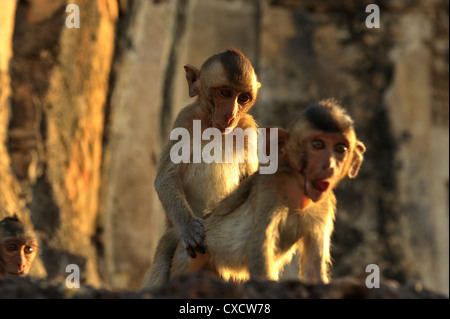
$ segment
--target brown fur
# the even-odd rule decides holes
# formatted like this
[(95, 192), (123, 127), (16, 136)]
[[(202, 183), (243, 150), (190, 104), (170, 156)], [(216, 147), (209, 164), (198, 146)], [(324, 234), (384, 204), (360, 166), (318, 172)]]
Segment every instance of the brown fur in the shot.
[(13, 277), (20, 277), (28, 275), (38, 252), (38, 245), (37, 238), (34, 232), (31, 228), (20, 221), (16, 215), (12, 217), (7, 217), (0, 221), (0, 277), (6, 276)]
[[(347, 127), (344, 122), (352, 123), (350, 117), (333, 101), (327, 100), (307, 109), (291, 126), (288, 134), (280, 134), (288, 139), (283, 141), (278, 171), (272, 175), (264, 175), (256, 173), (220, 202), (205, 220), (204, 224), (206, 232), (205, 244), (211, 256), (210, 260), (203, 260), (203, 265), (189, 258), (182, 249), (178, 248), (171, 269), (171, 277), (176, 276), (188, 269), (208, 269), (217, 272), (223, 279), (239, 281), (255, 278), (277, 280), (280, 271), (296, 251), (300, 251), (300, 278), (310, 282), (328, 282), (329, 278), (328, 272), (330, 264), (330, 238), (332, 234), (336, 200), (332, 190), (344, 176), (355, 177), (359, 169), (365, 149), (364, 145), (356, 139), (352, 124)], [(319, 129), (307, 116), (319, 114), (330, 116), (328, 125)], [(343, 131), (327, 128), (348, 127)]]
[[(177, 141), (169, 141), (162, 151), (155, 183), (155, 188), (168, 217), (169, 228), (161, 239), (156, 252), (153, 265), (147, 274), (142, 287), (146, 288), (160, 285), (168, 280), (171, 262), (179, 239), (189, 255), (195, 257), (197, 252), (204, 253), (203, 240), (204, 240), (203, 213), (207, 207), (213, 206), (222, 198), (228, 194), (257, 169), (257, 162), (248, 161), (247, 149), (251, 149), (254, 153), (253, 158), (257, 159), (256, 153), (257, 145), (256, 134), (257, 126), (252, 116), (247, 113), (255, 102), (260, 85), (248, 59), (237, 50), (229, 50), (212, 57), (206, 61), (200, 70), (190, 65), (185, 66), (190, 96), (199, 96), (196, 101), (182, 109), (176, 119), (173, 128), (184, 128), (188, 130), (192, 142), (193, 128), (193, 120), (201, 120), (201, 132), (210, 127), (218, 128), (224, 133), (225, 128), (234, 129), (238, 128), (255, 130), (253, 138), (246, 138), (244, 148), (245, 163), (192, 163), (193, 151), (191, 142), (191, 162), (175, 164), (170, 160), (170, 151)], [(230, 97), (221, 93), (222, 88), (228, 90)], [(222, 151), (226, 150), (223, 138)], [(210, 141), (203, 141), (202, 148)], [(236, 77), (240, 81), (234, 81)]]

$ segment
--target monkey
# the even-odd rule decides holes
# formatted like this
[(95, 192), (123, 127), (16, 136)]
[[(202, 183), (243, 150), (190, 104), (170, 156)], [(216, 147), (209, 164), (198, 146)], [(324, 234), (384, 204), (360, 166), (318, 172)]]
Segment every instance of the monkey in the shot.
[(0, 277), (23, 277), (28, 275), (38, 252), (38, 243), (37, 238), (33, 230), (18, 219), (17, 215), (13, 215), (12, 217), (7, 217), (0, 221)]
[(214, 208), (205, 214), (205, 246), (209, 254), (194, 261), (178, 247), (173, 260), (170, 277), (172, 278), (184, 272), (199, 270), (209, 270), (225, 280), (240, 282), (251, 279), (270, 280), (278, 280), (280, 272), (285, 264), (290, 262), (296, 250), (300, 253), (300, 263), (299, 278), (308, 283), (328, 283), (331, 264), (330, 251), (330, 238), (333, 230), (336, 207), (336, 200), (333, 190), (344, 177), (355, 178), (360, 168), (366, 148), (356, 137), (353, 120), (335, 99), (326, 99), (306, 108), (293, 122), (286, 131), (279, 130), (279, 157), (278, 170), (272, 175), (256, 172), (231, 193), (220, 201)]
[[(248, 112), (255, 103), (261, 86), (251, 63), (245, 55), (238, 50), (230, 48), (207, 59), (199, 69), (192, 65), (184, 65), (187, 79), (189, 97), (197, 97), (196, 101), (181, 110), (174, 122), (172, 132), (179, 128), (186, 129), (189, 134), (190, 149), (189, 162), (174, 163), (170, 155), (177, 141), (170, 139), (161, 152), (157, 174), (154, 185), (167, 217), (168, 227), (160, 240), (155, 253), (152, 266), (145, 276), (142, 289), (160, 285), (169, 279), (170, 266), (179, 240), (189, 256), (193, 258), (197, 256), (196, 252), (205, 253), (203, 245), (204, 238), (203, 215), (205, 208), (211, 206), (234, 189), (244, 180), (258, 169), (256, 150), (257, 138), (257, 125), (253, 117)], [(256, 134), (246, 136), (242, 151), (233, 140), (233, 162), (208, 163), (196, 161), (194, 151), (195, 120), (200, 120), (199, 130), (202, 137), (212, 128), (224, 136), (239, 129), (245, 131), (250, 130)], [(221, 150), (225, 152), (230, 147), (222, 141)], [(239, 163), (236, 159), (237, 153), (242, 154), (244, 160)], [(202, 140), (201, 149), (205, 149), (206, 142)], [(248, 160), (256, 157), (256, 161)]]

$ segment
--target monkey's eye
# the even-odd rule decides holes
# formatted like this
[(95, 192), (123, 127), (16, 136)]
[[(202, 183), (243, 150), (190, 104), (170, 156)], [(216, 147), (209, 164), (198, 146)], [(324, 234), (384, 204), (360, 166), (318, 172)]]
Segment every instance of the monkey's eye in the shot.
[(249, 102), (251, 99), (250, 95), (248, 94), (240, 94), (238, 97), (240, 103), (244, 104)]
[(13, 251), (17, 250), (17, 245), (12, 243), (10, 245), (9, 243), (6, 247), (8, 252), (9, 251)]
[(324, 142), (321, 140), (313, 140), (311, 143), (312, 147), (315, 149), (319, 150), (324, 148)]
[(233, 94), (231, 94), (231, 90), (228, 88), (222, 88), (220, 89), (219, 90), (219, 94), (223, 97), (229, 97)]
[(25, 253), (29, 254), (33, 252), (34, 250), (35, 249), (31, 246), (27, 246), (29, 245), (25, 246)]
[(335, 148), (334, 148), (337, 153), (341, 153), (341, 154), (346, 152), (348, 148), (345, 144), (339, 144), (335, 145)]

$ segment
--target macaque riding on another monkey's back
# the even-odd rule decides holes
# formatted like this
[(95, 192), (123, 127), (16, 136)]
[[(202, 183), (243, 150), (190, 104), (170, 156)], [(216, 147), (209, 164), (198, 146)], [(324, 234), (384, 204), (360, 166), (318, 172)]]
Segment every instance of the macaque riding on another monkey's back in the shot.
[[(212, 56), (203, 64), (200, 70), (191, 65), (184, 66), (190, 97), (197, 97), (196, 101), (182, 109), (176, 119), (172, 129), (182, 129), (188, 133), (190, 141), (190, 162), (173, 163), (170, 156), (171, 150), (178, 141), (170, 140), (161, 153), (155, 187), (168, 218), (168, 226), (158, 245), (152, 265), (145, 278), (142, 288), (158, 286), (168, 281), (171, 264), (175, 250), (180, 240), (184, 250), (194, 259), (198, 253), (205, 253), (204, 240), (203, 213), (207, 207), (213, 206), (222, 198), (232, 191), (258, 168), (258, 162), (246, 160), (250, 158), (257, 159), (257, 126), (252, 116), (247, 113), (256, 101), (260, 85), (250, 61), (238, 50), (231, 49)], [(255, 134), (245, 139), (245, 143), (242, 150), (237, 150), (235, 142), (231, 148), (234, 152), (241, 152), (240, 157), (246, 159), (244, 162), (220, 163), (193, 162), (193, 125), (199, 121), (201, 126), (200, 131), (201, 136), (211, 131), (207, 129), (213, 128), (221, 134), (228, 134), (238, 128), (245, 130), (254, 130)], [(208, 141), (202, 141), (198, 147), (203, 150)], [(225, 154), (225, 143), (221, 144), (221, 154)]]

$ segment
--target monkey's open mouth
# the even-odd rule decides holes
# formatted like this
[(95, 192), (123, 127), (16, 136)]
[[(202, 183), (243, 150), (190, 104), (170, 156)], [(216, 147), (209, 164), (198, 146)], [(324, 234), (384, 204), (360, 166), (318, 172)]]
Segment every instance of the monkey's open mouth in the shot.
[(329, 188), (330, 184), (330, 183), (325, 181), (319, 180), (315, 180), (317, 181), (313, 181), (312, 184), (313, 188), (319, 191), (320, 192), (324, 192)]

